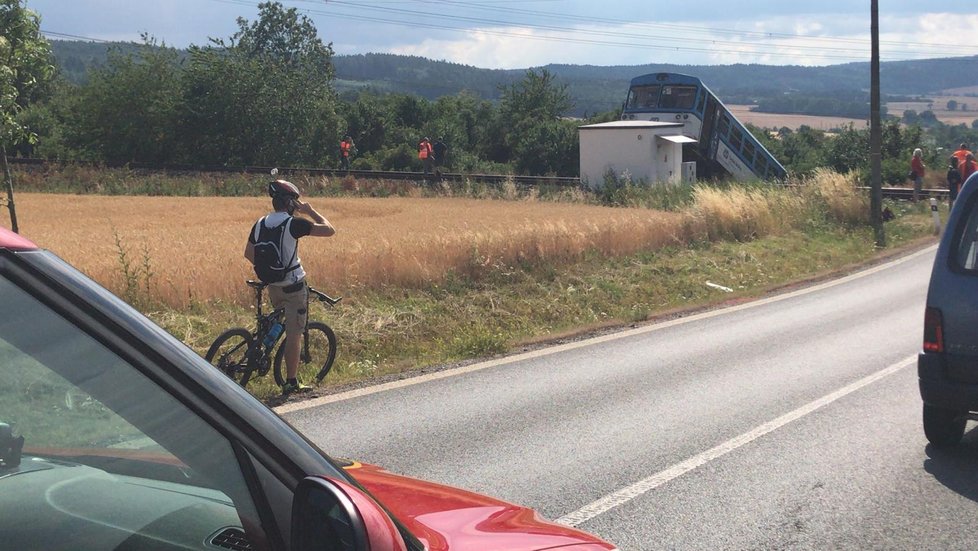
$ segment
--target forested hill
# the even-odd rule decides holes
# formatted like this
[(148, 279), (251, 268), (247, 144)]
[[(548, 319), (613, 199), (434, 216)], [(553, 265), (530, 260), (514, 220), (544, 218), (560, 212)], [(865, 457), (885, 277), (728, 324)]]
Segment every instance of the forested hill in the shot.
[[(619, 107), (625, 97), (629, 80), (635, 76), (655, 72), (680, 72), (700, 77), (725, 103), (743, 103), (790, 94), (833, 97), (869, 90), (869, 62), (861, 62), (817, 67), (760, 65), (756, 64), (726, 65), (685, 65), (653, 64), (629, 66), (549, 65), (544, 67), (566, 85), (568, 93), (575, 105), (574, 115), (608, 111)], [(497, 99), (500, 86), (506, 86), (522, 78), (527, 70), (493, 70), (411, 56), (387, 54), (334, 56), (338, 89), (344, 94), (363, 88), (420, 95), (432, 99), (466, 90), (486, 99)], [(888, 62), (881, 63), (881, 89), (885, 96), (910, 96), (931, 94), (946, 89), (978, 85), (978, 56), (970, 57)], [(136, 47), (131, 44), (51, 41), (58, 64), (68, 80), (82, 82), (87, 68), (104, 63), (109, 46), (131, 51)]]

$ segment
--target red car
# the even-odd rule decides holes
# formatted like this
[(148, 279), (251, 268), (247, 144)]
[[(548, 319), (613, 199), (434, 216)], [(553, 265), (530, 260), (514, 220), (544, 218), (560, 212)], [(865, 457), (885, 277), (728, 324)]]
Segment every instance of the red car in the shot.
[(0, 227), (0, 548), (22, 551), (227, 550), (609, 550), (615, 547), (587, 533), (545, 521), (531, 510), (470, 492), (387, 473), (377, 467), (333, 460), (258, 401), (169, 334), (53, 254)]

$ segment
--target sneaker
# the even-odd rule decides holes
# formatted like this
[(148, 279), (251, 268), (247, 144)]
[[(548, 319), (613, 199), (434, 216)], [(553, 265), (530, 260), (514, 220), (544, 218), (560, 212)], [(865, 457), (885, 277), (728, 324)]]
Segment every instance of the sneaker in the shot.
[(287, 381), (282, 387), (282, 394), (285, 395), (293, 393), (298, 393), (313, 391), (313, 387), (305, 385), (300, 382), (291, 383)]

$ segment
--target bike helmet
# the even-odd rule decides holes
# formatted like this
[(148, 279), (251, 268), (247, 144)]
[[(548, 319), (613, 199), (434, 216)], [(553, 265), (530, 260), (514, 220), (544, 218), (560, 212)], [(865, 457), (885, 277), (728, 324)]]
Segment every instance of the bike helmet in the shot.
[(280, 179), (270, 182), (268, 185), (268, 193), (271, 198), (280, 197), (290, 197), (297, 200), (300, 196), (299, 190), (293, 183)]

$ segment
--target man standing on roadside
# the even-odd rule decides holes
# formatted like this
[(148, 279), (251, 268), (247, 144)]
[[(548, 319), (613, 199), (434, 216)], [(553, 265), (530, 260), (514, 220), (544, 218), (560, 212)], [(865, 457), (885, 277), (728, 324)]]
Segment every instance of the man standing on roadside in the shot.
[[(327, 237), (335, 234), (334, 226), (308, 203), (301, 201), (299, 189), (289, 181), (276, 180), (268, 184), (268, 193), (272, 200), (273, 212), (259, 219), (253, 226), (243, 255), (252, 263), (259, 278), (267, 284), (269, 298), (274, 308), (285, 308), (285, 358), (287, 378), (282, 390), (283, 394), (308, 391), (311, 387), (301, 384), (297, 375), (302, 336), (306, 321), (308, 302), (308, 289), (305, 278), (306, 274), (298, 256), (298, 240), (304, 236)], [(296, 211), (309, 217), (313, 220), (292, 216)]]

